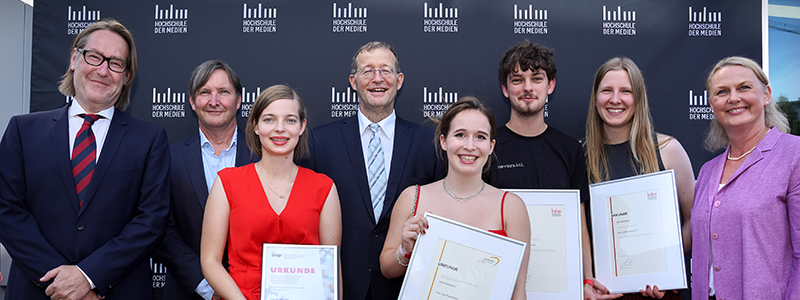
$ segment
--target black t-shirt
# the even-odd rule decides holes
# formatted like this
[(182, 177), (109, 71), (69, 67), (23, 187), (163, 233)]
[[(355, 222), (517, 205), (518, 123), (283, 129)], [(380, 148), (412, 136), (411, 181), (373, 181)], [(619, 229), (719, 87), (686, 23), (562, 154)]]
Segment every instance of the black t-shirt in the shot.
[(506, 125), (497, 129), (496, 145), (494, 151), (496, 155), (492, 162), (491, 172), (487, 179), (494, 187), (512, 189), (580, 189), (581, 203), (589, 199), (588, 179), (585, 164), (584, 150), (578, 141), (550, 126), (540, 135), (533, 137), (527, 137), (519, 135), (510, 130)]

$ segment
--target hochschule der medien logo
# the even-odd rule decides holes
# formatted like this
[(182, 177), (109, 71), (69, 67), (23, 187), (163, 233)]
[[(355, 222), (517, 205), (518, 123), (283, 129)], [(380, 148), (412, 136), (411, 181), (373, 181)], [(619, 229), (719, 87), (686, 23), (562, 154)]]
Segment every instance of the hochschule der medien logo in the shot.
[(428, 3), (424, 3), (423, 9), (424, 7), (423, 31), (427, 33), (458, 33), (458, 7), (444, 7), (442, 3), (438, 3), (438, 7), (429, 7)]
[(688, 30), (688, 36), (699, 37), (713, 37), (722, 36), (722, 12), (708, 12), (706, 7), (702, 7), (702, 11), (694, 11), (690, 5), (689, 9)]
[(331, 118), (340, 118), (349, 117), (355, 115), (359, 109), (357, 93), (348, 86), (343, 90), (337, 92), (336, 87), (331, 87)]
[(80, 9), (76, 6), (73, 10), (73, 6), (68, 6), (67, 27), (67, 35), (77, 35), (84, 29), (97, 21), (99, 21), (101, 17), (100, 10), (95, 10), (87, 9), (85, 5), (83, 5)]
[(608, 10), (606, 6), (602, 6), (602, 16), (603, 14), (602, 31), (603, 35), (626, 36), (632, 36), (636, 35), (636, 10), (622, 10), (621, 6), (617, 6), (615, 11), (614, 9)]
[(333, 12), (332, 27), (332, 32), (337, 33), (363, 33), (368, 31), (367, 20), (367, 7), (353, 7), (351, 2), (345, 6), (341, 6), (336, 3), (333, 3), (332, 14)]
[(513, 7), (514, 13), (513, 30), (515, 34), (523, 34), (544, 35), (548, 33), (548, 11), (544, 9), (534, 9), (533, 5), (523, 6), (519, 7), (515, 3)]
[(458, 93), (446, 91), (440, 86), (438, 89), (428, 90), (427, 86), (423, 86), (423, 104), (422, 108), (423, 112), (423, 117), (427, 118), (430, 117), (441, 117), (449, 107), (458, 100)]
[(262, 3), (253, 4), (250, 8), (246, 2), (243, 6), (242, 33), (273, 33), (277, 31), (277, 8), (273, 8), (263, 7)]
[(155, 4), (154, 29), (154, 33), (159, 34), (184, 34), (188, 32), (188, 16), (189, 12), (188, 8), (175, 8), (172, 3), (167, 7), (161, 7), (157, 4)]
[(708, 102), (708, 96), (707, 90), (703, 90), (702, 94), (697, 93), (696, 95), (693, 90), (689, 90), (688, 100), (689, 104), (688, 109), (688, 120), (711, 120), (715, 118), (711, 109)]
[(152, 92), (152, 118), (181, 118), (185, 117), (185, 113), (186, 93), (182, 92), (173, 92), (171, 88), (167, 87), (165, 92), (158, 92), (156, 87), (153, 87)]
[(243, 85), (242, 89), (241, 94), (242, 99), (240, 109), (240, 116), (243, 118), (248, 118), (252, 110), (252, 107), (255, 101), (261, 93), (261, 86), (256, 87), (255, 91), (249, 92), (247, 90)]

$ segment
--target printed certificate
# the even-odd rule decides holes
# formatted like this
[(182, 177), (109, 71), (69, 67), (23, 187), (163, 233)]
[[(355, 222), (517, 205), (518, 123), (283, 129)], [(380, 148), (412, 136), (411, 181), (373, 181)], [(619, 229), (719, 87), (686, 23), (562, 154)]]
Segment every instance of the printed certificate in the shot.
[(279, 300), (310, 299), (331, 300), (338, 299), (339, 292), (338, 275), (338, 247), (330, 245), (304, 245), (282, 244), (271, 244), (263, 243), (262, 268), (261, 300)]
[(528, 299), (583, 299), (583, 287), (581, 219), (579, 190), (530, 190), (507, 190), (520, 196), (526, 204), (531, 226), (530, 256), (527, 273), (526, 288)]
[(490, 299), (508, 299), (512, 296), (520, 266), (526, 249), (526, 243), (518, 241), (429, 213), (424, 213), (430, 225), (425, 234), (419, 236), (414, 248), (398, 299), (447, 299), (475, 300)]
[(626, 178), (591, 185), (591, 217), (593, 226), (594, 254), (596, 278), (606, 286), (613, 293), (637, 292), (648, 285), (658, 285), (660, 290), (687, 288), (677, 193), (673, 169), (665, 171)]

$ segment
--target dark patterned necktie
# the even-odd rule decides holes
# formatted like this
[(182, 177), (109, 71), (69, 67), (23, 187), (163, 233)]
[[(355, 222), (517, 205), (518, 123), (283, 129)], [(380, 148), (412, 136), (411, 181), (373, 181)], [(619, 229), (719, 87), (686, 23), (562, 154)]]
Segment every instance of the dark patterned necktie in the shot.
[(96, 155), (96, 144), (95, 137), (91, 128), (92, 124), (99, 119), (99, 115), (89, 114), (78, 114), (84, 121), (75, 138), (71, 161), (72, 167), (72, 172), (80, 207), (82, 205), (86, 195), (86, 188), (91, 181), (95, 167)]

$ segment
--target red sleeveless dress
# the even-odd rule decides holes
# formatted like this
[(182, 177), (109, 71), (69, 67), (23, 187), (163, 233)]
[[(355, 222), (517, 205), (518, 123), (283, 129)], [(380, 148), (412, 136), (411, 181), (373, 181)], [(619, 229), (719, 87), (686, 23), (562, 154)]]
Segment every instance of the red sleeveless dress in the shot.
[[(504, 202), (505, 198), (508, 193), (509, 192), (504, 192), (501, 202), (501, 220), (502, 228), (499, 230), (487, 230), (490, 232), (501, 235), (502, 236), (507, 237), (507, 234), (505, 230), (504, 216), (503, 212)], [(418, 204), (419, 203), (420, 187), (421, 186), (417, 185), (416, 188), (417, 189), (415, 202), (414, 203), (413, 215), (416, 215)]]
[(329, 177), (298, 166), (297, 175), (286, 205), (279, 216), (269, 203), (253, 163), (240, 167), (221, 170), (218, 175), (223, 185), (230, 207), (230, 222), (227, 241), (228, 247), (229, 273), (248, 300), (260, 300), (262, 243), (301, 244), (319, 245), (319, 219), (322, 208), (330, 192), (333, 182)]

